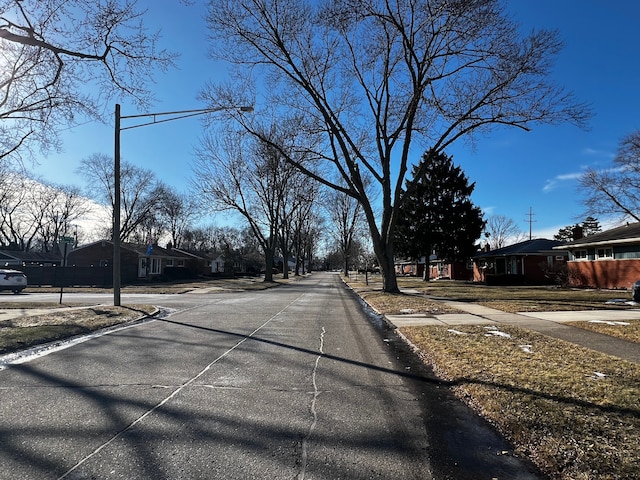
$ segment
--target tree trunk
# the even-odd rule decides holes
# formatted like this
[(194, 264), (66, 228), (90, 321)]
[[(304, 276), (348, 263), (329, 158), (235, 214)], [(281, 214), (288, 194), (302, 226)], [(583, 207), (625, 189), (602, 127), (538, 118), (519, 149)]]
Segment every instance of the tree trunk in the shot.
[(384, 255), (383, 259), (379, 259), (382, 276), (383, 284), (383, 291), (389, 293), (399, 293), (400, 291), (398, 286), (393, 255)]
[(269, 249), (265, 251), (265, 277), (264, 282), (273, 282), (273, 274), (274, 256), (274, 252)]
[(395, 269), (393, 240), (385, 242), (379, 235), (373, 239), (374, 252), (375, 252), (381, 270), (383, 285), (383, 291), (389, 293), (399, 293), (400, 291), (398, 287)]

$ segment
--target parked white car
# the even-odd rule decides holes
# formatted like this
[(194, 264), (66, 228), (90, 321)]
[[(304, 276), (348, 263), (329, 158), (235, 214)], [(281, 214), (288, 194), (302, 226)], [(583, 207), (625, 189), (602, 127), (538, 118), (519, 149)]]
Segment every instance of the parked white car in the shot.
[(16, 294), (20, 293), (27, 285), (27, 277), (23, 272), (15, 270), (9, 269), (0, 269), (0, 291), (5, 290), (10, 290)]

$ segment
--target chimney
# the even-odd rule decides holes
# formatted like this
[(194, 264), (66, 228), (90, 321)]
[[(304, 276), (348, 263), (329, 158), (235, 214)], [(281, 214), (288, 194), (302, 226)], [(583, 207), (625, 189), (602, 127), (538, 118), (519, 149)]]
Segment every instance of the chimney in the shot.
[(583, 238), (583, 227), (579, 225), (577, 225), (573, 227), (572, 231), (573, 239), (574, 241), (579, 239)]
[(489, 243), (487, 242), (485, 245), (485, 247), (483, 249), (484, 252), (489, 252), (491, 248), (490, 247)]

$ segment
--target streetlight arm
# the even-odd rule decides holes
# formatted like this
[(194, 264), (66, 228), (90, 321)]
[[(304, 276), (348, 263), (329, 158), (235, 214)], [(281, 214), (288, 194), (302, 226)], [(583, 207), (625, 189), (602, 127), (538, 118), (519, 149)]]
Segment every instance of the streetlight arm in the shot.
[[(235, 109), (240, 111), (249, 113), (253, 112), (253, 106), (231, 107), (220, 107), (205, 109), (199, 109), (156, 113), (152, 113), (123, 116), (120, 113), (120, 105), (116, 103), (115, 110), (114, 166), (114, 188), (113, 223), (113, 294), (114, 298), (113, 302), (114, 306), (121, 306), (121, 270), (120, 266), (121, 258), (120, 225), (121, 192), (120, 183), (120, 135), (121, 131), (195, 116), (207, 113), (211, 113), (223, 110), (231, 110)], [(121, 120), (125, 119), (142, 118), (145, 117), (153, 117), (153, 121), (126, 127), (121, 127)], [(173, 115), (171, 118), (156, 120), (157, 116)]]
[[(219, 111), (237, 109), (243, 112), (250, 113), (254, 111), (252, 106), (245, 106), (241, 107), (220, 107), (205, 109), (198, 109), (177, 111), (156, 113), (151, 113), (123, 116), (119, 117), (122, 119), (129, 119), (138, 118), (153, 117), (153, 121), (121, 128), (120, 131), (156, 124), (177, 120)], [(164, 119), (156, 120), (156, 117), (167, 115), (174, 115), (173, 117)]]

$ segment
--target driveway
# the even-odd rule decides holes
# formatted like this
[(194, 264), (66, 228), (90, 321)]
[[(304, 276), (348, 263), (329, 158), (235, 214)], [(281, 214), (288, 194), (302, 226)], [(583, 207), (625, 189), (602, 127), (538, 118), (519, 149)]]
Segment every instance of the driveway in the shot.
[(265, 291), (157, 298), (153, 303), (175, 309), (164, 318), (118, 331), (0, 371), (0, 478), (14, 479), (113, 478), (140, 479), (341, 479), (412, 479), (542, 478), (530, 465), (510, 455), (510, 447), (485, 423), (452, 396), (380, 320), (363, 312), (361, 304), (334, 274), (315, 274), (307, 280)]

